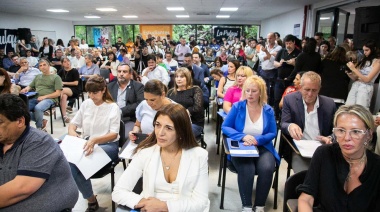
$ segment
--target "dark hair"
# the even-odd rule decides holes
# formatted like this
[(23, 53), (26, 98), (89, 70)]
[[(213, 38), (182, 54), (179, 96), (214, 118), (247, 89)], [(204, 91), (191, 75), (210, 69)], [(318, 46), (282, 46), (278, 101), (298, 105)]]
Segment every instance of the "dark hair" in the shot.
[(108, 90), (108, 88), (106, 84), (106, 81), (102, 76), (98, 75), (94, 75), (88, 79), (86, 84), (85, 87), (87, 92), (96, 92), (103, 91), (105, 88), (105, 93), (104, 93), (102, 98), (104, 102), (111, 103), (109, 102), (114, 102), (114, 101), (111, 95)]
[(321, 32), (317, 32), (316, 31), (315, 36), (319, 36), (319, 37), (323, 38), (324, 34)]
[(258, 43), (257, 39), (253, 38), (252, 39), (251, 38), (249, 42), (254, 41), (255, 41), (257, 45)]
[(343, 47), (337, 46), (332, 52), (327, 55), (325, 59), (326, 59), (341, 63), (346, 63), (346, 51)]
[(214, 74), (219, 76), (222, 77), (224, 76), (222, 71), (220, 69), (216, 68), (215, 67), (212, 71), (211, 69), (210, 76)]
[(58, 39), (56, 45), (57, 43), (57, 47), (59, 45), (63, 47), (65, 47), (63, 42), (62, 39)]
[(161, 59), (163, 59), (163, 55), (160, 53), (156, 53), (155, 56)]
[(281, 37), (279, 33), (277, 32), (272, 33), (275, 35), (277, 35), (278, 39), (279, 38)]
[[(179, 104), (175, 104), (171, 103), (171, 104), (166, 105), (160, 110), (156, 114), (153, 121), (153, 126), (155, 126), (156, 121), (159, 116), (168, 116), (171, 121), (173, 122), (176, 133), (178, 146), (179, 149), (190, 149), (199, 146), (195, 139), (191, 126), (191, 121), (189, 116), (186, 110), (183, 106)], [(136, 149), (135, 154), (138, 150), (148, 148), (155, 145), (157, 143), (156, 132), (152, 132), (148, 138), (140, 143)]]
[(130, 65), (130, 64), (124, 62), (120, 62), (118, 66), (116, 67), (124, 66), (128, 66), (129, 70), (129, 73), (132, 73), (133, 71), (133, 70)]
[[(121, 53), (127, 53), (127, 52), (124, 48), (120, 48), (119, 51)], [(121, 45), (121, 47), (122, 47), (122, 46)]]
[(237, 70), (240, 66), (240, 64), (239, 60), (233, 59), (235, 60), (228, 61), (234, 64), (235, 68), (235, 73)]
[(168, 90), (166, 86), (160, 81), (156, 79), (152, 79), (147, 82), (146, 83), (144, 87), (144, 92), (152, 94), (157, 96), (161, 96), (164, 92), (165, 97)]
[(3, 86), (3, 89), (0, 94), (10, 93), (11, 85), (12, 85), (11, 82), (10, 78), (6, 70), (2, 68), (0, 68), (0, 76), (5, 76), (4, 82), (2, 88)]
[(19, 118), (24, 117), (25, 119), (25, 125), (29, 125), (30, 121), (30, 115), (29, 110), (25, 102), (19, 96), (12, 94), (1, 94), (0, 97), (0, 114), (4, 116), (9, 120), (13, 122), (14, 121), (15, 121)]
[(192, 59), (192, 53), (187, 53), (183, 56), (186, 57), (191, 57)]
[(147, 57), (147, 61), (152, 60), (155, 62), (156, 62), (156, 55), (154, 54), (148, 54)]
[(309, 38), (305, 45), (303, 49), (304, 52), (307, 53), (312, 54), (310, 53), (315, 53), (316, 45), (317, 43), (315, 39), (313, 38)]
[(19, 57), (18, 54), (15, 54), (11, 56), (11, 60), (12, 59), (15, 57)]
[(222, 57), (217, 56), (216, 58), (215, 56), (214, 63), (216, 67), (216, 62), (219, 61), (221, 66), (223, 66), (223, 62), (221, 58)]
[(327, 51), (330, 51), (330, 43), (328, 41), (324, 40), (320, 43), (320, 47), (322, 45), (327, 45), (328, 49), (327, 47)]
[(373, 59), (377, 58), (377, 55), (378, 57), (376, 50), (377, 52), (376, 44), (375, 40), (369, 39), (371, 40), (367, 40), (365, 44), (362, 46), (364, 46), (370, 49), (371, 52), (369, 56), (364, 56), (362, 60), (357, 64), (357, 67), (363, 68), (366, 64), (368, 60), (370, 67), (372, 64)]
[(108, 53), (107, 51), (108, 61), (110, 61), (110, 59), (109, 55), (113, 54), (111, 55), (113, 55), (113, 59), (112, 62), (114, 62), (118, 59), (117, 58), (114, 52), (113, 51), (109, 51)]
[(295, 36), (294, 36), (290, 34), (289, 34), (285, 36), (283, 40), (285, 42), (295, 42)]

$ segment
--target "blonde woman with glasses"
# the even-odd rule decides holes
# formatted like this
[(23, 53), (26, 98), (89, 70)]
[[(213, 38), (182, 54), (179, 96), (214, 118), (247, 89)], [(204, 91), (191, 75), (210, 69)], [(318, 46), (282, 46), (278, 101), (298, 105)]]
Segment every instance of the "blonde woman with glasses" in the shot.
[(297, 190), (301, 195), (298, 200), (298, 211), (312, 211), (315, 199), (319, 199), (319, 205), (315, 206), (321, 211), (380, 211), (380, 157), (367, 149), (372, 139), (372, 135), (374, 128), (374, 121), (371, 113), (364, 107), (360, 105), (343, 105), (336, 111), (333, 122), (334, 126), (333, 131), (336, 141), (335, 143), (328, 145), (323, 145), (316, 150), (314, 154), (304, 182)]

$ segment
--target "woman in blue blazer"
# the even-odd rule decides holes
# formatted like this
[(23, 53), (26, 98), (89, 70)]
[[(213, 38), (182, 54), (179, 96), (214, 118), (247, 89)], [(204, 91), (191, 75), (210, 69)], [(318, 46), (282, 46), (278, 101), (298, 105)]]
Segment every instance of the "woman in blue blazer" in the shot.
[(252, 211), (252, 191), (255, 173), (257, 176), (256, 197), (254, 203), (255, 211), (264, 211), (265, 203), (271, 186), (273, 173), (275, 169), (275, 164), (280, 165), (280, 158), (273, 146), (272, 141), (276, 135), (277, 128), (273, 109), (267, 103), (267, 98), (265, 81), (261, 78), (257, 76), (252, 76), (245, 80), (242, 92), (242, 100), (234, 104), (223, 123), (222, 130), (225, 135), (233, 140), (237, 140), (245, 145), (255, 145), (259, 151), (259, 157), (232, 157), (231, 161), (238, 173), (238, 183), (240, 196), (242, 201), (243, 211)]

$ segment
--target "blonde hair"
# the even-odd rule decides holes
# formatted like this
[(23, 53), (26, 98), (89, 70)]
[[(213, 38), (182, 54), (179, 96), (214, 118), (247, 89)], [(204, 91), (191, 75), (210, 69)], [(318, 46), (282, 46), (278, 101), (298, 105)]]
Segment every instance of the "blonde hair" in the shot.
[(368, 111), (365, 107), (361, 105), (356, 104), (354, 105), (343, 105), (339, 107), (334, 116), (333, 124), (335, 128), (337, 125), (337, 119), (338, 119), (340, 115), (347, 114), (355, 115), (362, 121), (363, 121), (367, 129), (371, 130), (370, 134), (372, 137), (372, 133), (375, 128), (374, 120), (372, 115), (369, 110)]
[(267, 96), (267, 89), (265, 81), (260, 77), (256, 75), (252, 75), (254, 76), (251, 76), (245, 80), (242, 91), (242, 99), (246, 99), (246, 96), (245, 91), (249, 85), (256, 84), (258, 87), (260, 92), (259, 103), (260, 106), (264, 106), (267, 102), (268, 97)]
[(315, 72), (311, 71), (308, 71), (304, 73), (301, 78), (301, 83), (300, 81), (301, 88), (304, 84), (304, 82), (305, 78), (311, 79), (309, 80), (314, 83), (318, 83), (320, 88), (321, 86), (321, 79), (320, 75)]
[[(193, 84), (191, 72), (186, 68), (184, 67), (180, 67), (182, 68), (178, 68), (175, 72), (175, 77), (177, 77), (179, 75), (184, 75), (186, 79), (186, 89), (189, 89), (193, 87)], [(174, 83), (174, 89), (171, 89), (174, 94), (178, 93), (177, 92), (178, 87), (176, 83)]]
[[(241, 74), (245, 75), (247, 78), (253, 75), (253, 71), (250, 67), (246, 66), (241, 66), (236, 70), (235, 75), (235, 77), (238, 77), (236, 76)], [(237, 81), (236, 79), (233, 85), (236, 86), (237, 86)]]

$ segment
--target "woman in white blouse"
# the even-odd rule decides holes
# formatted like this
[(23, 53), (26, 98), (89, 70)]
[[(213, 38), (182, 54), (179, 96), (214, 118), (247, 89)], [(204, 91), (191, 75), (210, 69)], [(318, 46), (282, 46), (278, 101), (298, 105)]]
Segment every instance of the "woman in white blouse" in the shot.
[[(76, 133), (77, 128), (82, 128), (82, 132), (81, 137), (88, 139), (83, 149), (86, 155), (87, 156), (92, 154), (95, 145), (98, 145), (105, 151), (112, 161), (118, 159), (118, 143), (120, 123), (121, 115), (119, 107), (113, 100), (106, 85), (106, 81), (103, 77), (96, 75), (89, 78), (86, 84), (86, 89), (88, 92), (89, 98), (82, 103), (80, 109), (72, 120), (69, 126), (68, 134), (74, 136), (80, 136)], [(85, 211), (96, 211), (99, 207), (96, 197), (93, 193), (92, 186), (90, 179), (86, 180), (84, 176), (74, 164), (70, 163), (72, 174), (80, 192), (81, 192), (84, 198), (88, 200), (88, 209)]]
[(111, 78), (114, 79), (116, 79), (117, 75), (117, 67), (119, 64), (120, 63), (115, 54), (112, 51), (107, 53), (108, 59), (101, 65), (100, 69), (106, 69), (110, 70), (110, 73), (112, 73), (113, 77), (109, 77), (111, 82)]
[[(196, 212), (203, 211), (209, 211), (208, 186), (208, 155), (207, 151), (199, 147), (192, 133), (190, 119), (184, 107), (178, 104), (170, 104), (165, 106), (157, 112), (153, 121), (154, 131), (147, 139), (140, 143), (135, 151), (136, 152), (131, 163), (122, 175), (116, 185), (112, 194), (112, 200), (119, 204), (144, 211), (182, 211), (180, 212), (192, 211)], [(134, 187), (141, 176), (143, 176), (143, 190), (141, 194), (137, 194), (132, 191)]]

